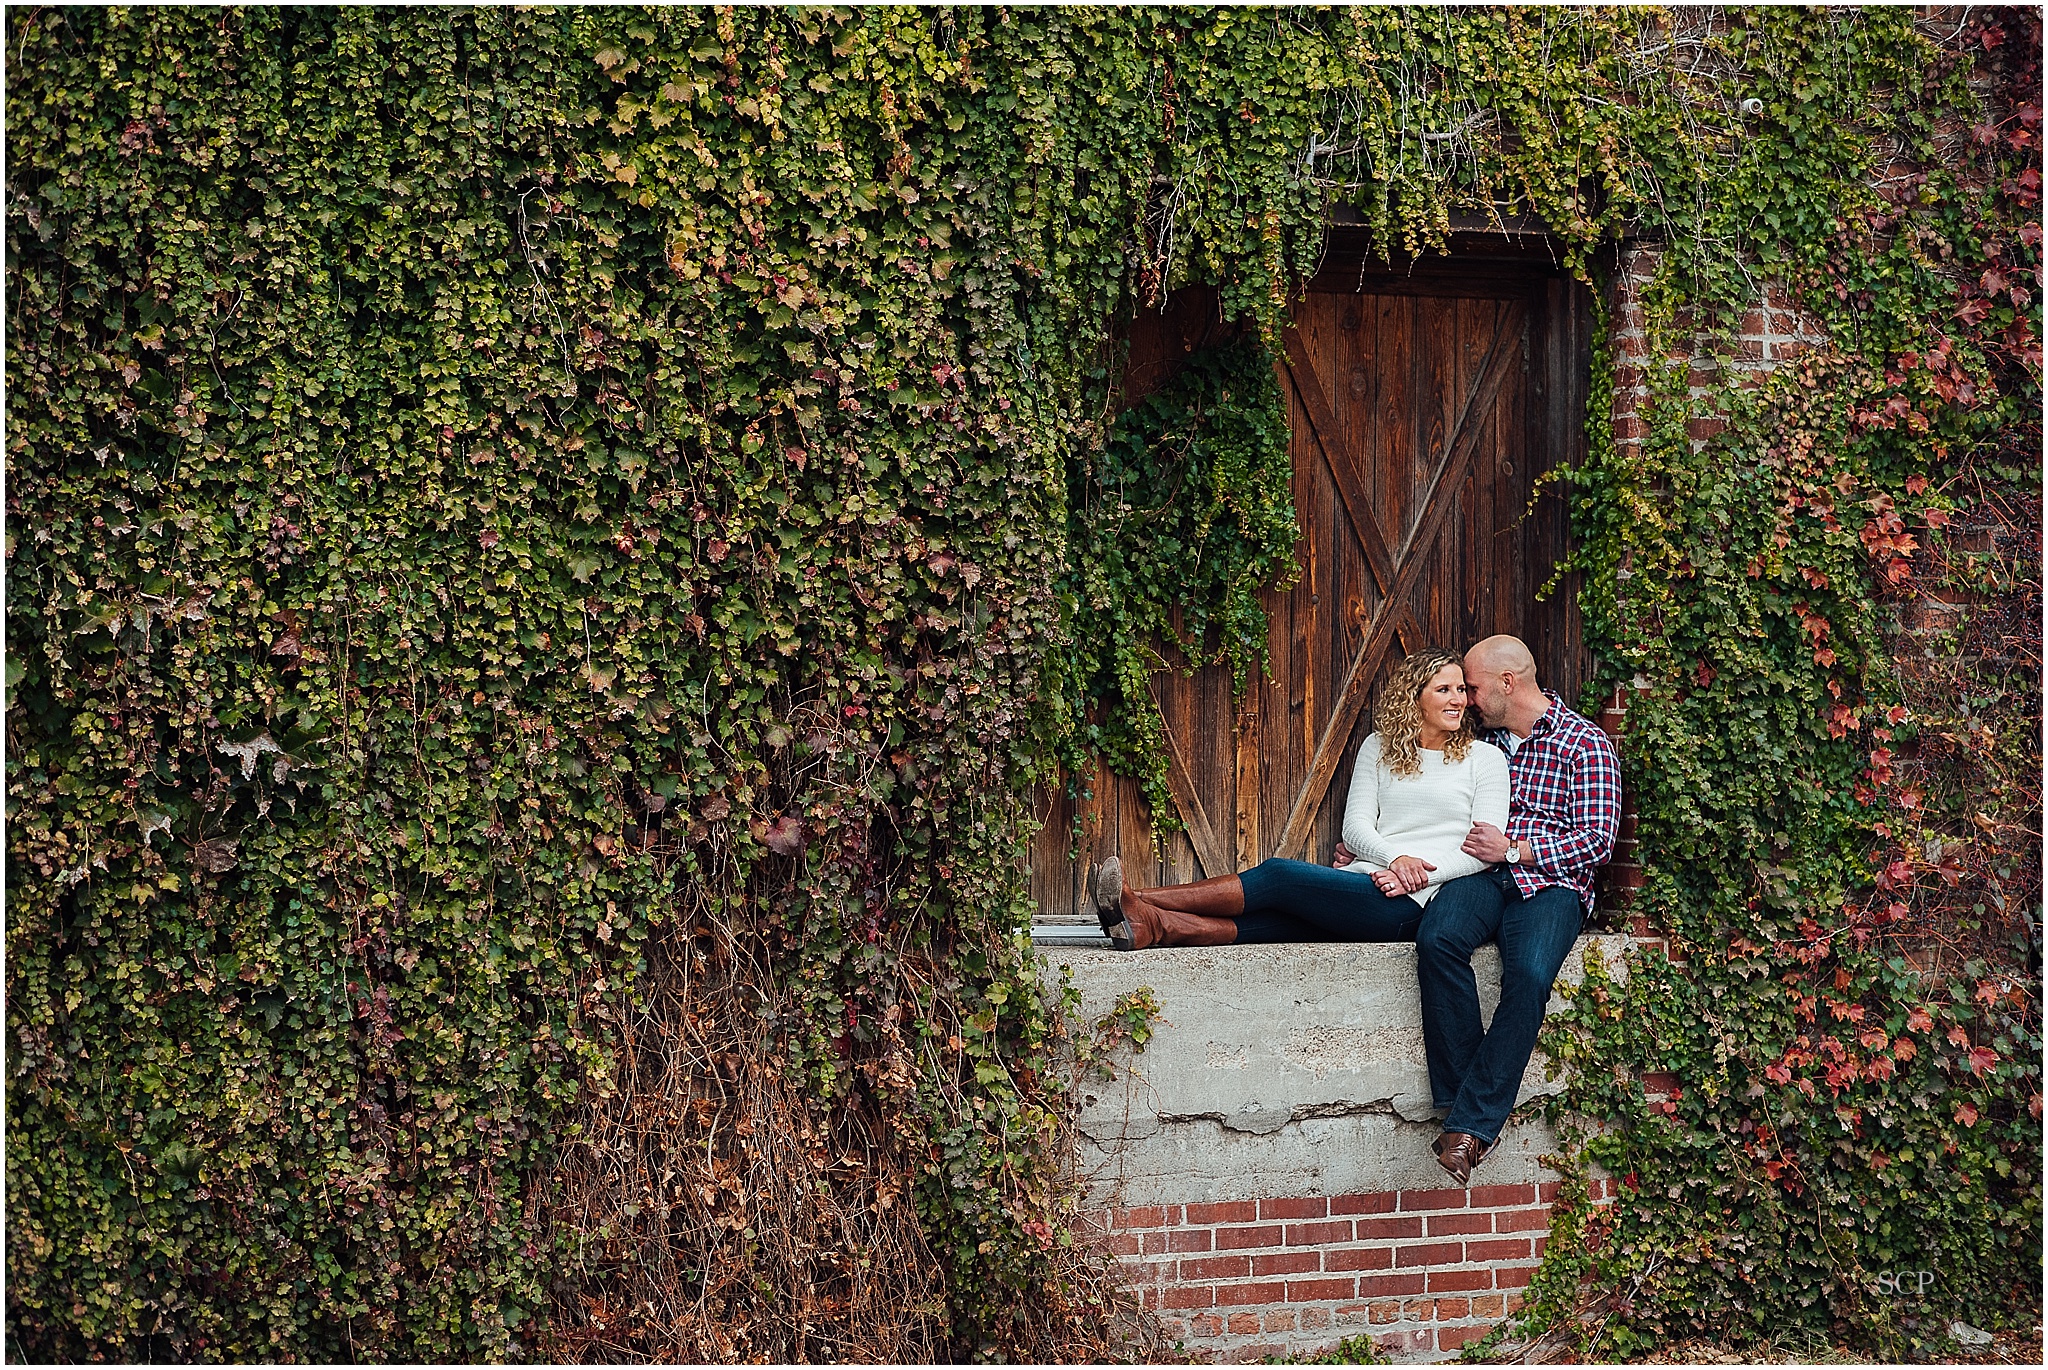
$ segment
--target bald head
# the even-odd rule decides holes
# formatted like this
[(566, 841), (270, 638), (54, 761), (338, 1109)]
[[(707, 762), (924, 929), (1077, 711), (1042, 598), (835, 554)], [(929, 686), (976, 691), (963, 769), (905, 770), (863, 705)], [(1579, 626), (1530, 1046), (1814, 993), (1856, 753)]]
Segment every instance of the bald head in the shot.
[(1472, 646), (1464, 658), (1468, 675), (1475, 670), (1484, 674), (1512, 673), (1523, 680), (1535, 685), (1535, 661), (1529, 649), (1519, 638), (1504, 634), (1489, 637)]
[(1533, 656), (1526, 644), (1514, 636), (1498, 635), (1486, 638), (1469, 649), (1462, 664), (1471, 703), (1487, 726), (1508, 728), (1518, 736), (1526, 736), (1536, 720), (1547, 711), (1549, 701), (1538, 684)]

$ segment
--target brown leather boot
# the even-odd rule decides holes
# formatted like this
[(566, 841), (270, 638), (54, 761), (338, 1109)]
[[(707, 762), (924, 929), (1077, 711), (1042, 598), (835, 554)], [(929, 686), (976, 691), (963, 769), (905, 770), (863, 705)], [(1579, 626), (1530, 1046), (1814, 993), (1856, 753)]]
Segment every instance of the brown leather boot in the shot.
[(1186, 884), (1163, 887), (1142, 891), (1142, 896), (1159, 908), (1212, 917), (1233, 918), (1244, 911), (1243, 885), (1239, 876), (1231, 874)]
[(1109, 930), (1112, 944), (1120, 950), (1133, 951), (1158, 946), (1214, 946), (1234, 943), (1237, 935), (1236, 923), (1228, 918), (1207, 916), (1157, 907), (1146, 896), (1127, 890), (1120, 901), (1122, 919)]
[(1243, 911), (1243, 884), (1234, 874), (1185, 885), (1163, 887), (1139, 893), (1125, 883), (1120, 858), (1110, 857), (1098, 871), (1094, 890), (1099, 920), (1114, 946), (1123, 951), (1174, 945), (1207, 946), (1232, 944), (1236, 939), (1236, 926), (1231, 916)]

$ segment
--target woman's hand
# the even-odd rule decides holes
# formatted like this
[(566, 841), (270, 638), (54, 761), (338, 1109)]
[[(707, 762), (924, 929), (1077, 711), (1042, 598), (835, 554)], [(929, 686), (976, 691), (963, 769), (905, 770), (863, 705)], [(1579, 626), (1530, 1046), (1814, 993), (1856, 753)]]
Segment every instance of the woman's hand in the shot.
[(1399, 897), (1407, 892), (1402, 885), (1400, 878), (1391, 871), (1377, 871), (1371, 873), (1373, 880), (1383, 895), (1390, 898)]
[(1394, 858), (1390, 865), (1390, 871), (1400, 882), (1401, 892), (1412, 893), (1423, 889), (1428, 883), (1428, 873), (1437, 869), (1432, 863), (1407, 855), (1402, 855)]

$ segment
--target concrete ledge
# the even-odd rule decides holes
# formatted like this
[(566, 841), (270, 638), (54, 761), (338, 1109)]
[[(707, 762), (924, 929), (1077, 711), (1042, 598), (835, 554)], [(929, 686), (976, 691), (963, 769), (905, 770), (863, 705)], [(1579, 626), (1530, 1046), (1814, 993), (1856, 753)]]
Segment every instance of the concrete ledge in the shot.
[[(1413, 944), (1306, 944), (1119, 952), (1065, 946), (1040, 948), (1050, 976), (1070, 967), (1084, 1021), (1093, 1022), (1127, 992), (1149, 986), (1164, 1011), (1154, 1036), (1116, 1083), (1091, 1086), (1079, 1120), (1082, 1165), (1094, 1200), (1103, 1208), (1439, 1188), (1445, 1179), (1427, 1147), (1439, 1128), (1430, 1111)], [(1523, 1117), (1519, 1111), (1473, 1182), (1486, 1185), (1540, 1184), (1556, 1178), (1538, 1160), (1555, 1142), (1542, 1120)], [(1582, 976), (1584, 949), (1598, 943), (1609, 965), (1620, 965), (1632, 940), (1623, 934), (1581, 938), (1560, 977), (1574, 982)], [(1489, 1020), (1498, 997), (1499, 953), (1489, 945), (1474, 958), (1484, 1016)], [(1563, 1089), (1539, 1053), (1523, 1079), (1520, 1102)]]

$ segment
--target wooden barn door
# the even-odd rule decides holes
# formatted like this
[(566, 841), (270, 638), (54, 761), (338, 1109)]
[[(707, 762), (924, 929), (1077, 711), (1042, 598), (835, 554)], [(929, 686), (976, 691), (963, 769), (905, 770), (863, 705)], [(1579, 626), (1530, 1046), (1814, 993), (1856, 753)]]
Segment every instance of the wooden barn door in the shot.
[[(1536, 598), (1567, 550), (1565, 498), (1545, 473), (1580, 458), (1587, 370), (1583, 312), (1577, 288), (1550, 270), (1515, 261), (1460, 260), (1411, 272), (1376, 271), (1356, 258), (1335, 260), (1312, 282), (1285, 335), (1281, 379), (1291, 404), (1299, 579), (1290, 589), (1267, 593), (1271, 673), (1234, 698), (1226, 669), (1159, 672), (1153, 683), (1169, 737), (1170, 786), (1184, 827), (1154, 856), (1151, 823), (1131, 782), (1104, 772), (1093, 777), (1088, 800), (1049, 790), (1040, 804), (1047, 821), (1033, 852), (1033, 886), (1043, 915), (1085, 914), (1082, 886), (1091, 863), (1121, 853), (1139, 883), (1167, 883), (1242, 870), (1271, 855), (1326, 861), (1338, 837), (1353, 755), (1369, 731), (1377, 686), (1403, 654), (1433, 644), (1460, 651), (1482, 635), (1513, 631), (1530, 642), (1544, 684), (1573, 699), (1586, 671), (1572, 582), (1563, 582), (1541, 603)], [(1133, 330), (1129, 385), (1140, 393), (1161, 381), (1182, 354), (1214, 339), (1213, 296), (1192, 292)]]

